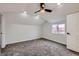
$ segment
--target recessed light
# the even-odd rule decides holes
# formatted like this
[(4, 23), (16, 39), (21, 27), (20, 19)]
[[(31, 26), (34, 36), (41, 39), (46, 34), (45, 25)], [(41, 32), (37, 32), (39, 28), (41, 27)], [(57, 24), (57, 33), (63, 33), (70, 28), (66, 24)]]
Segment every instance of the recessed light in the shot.
[(27, 14), (26, 10), (25, 12), (24, 10), (24, 14)]
[(57, 5), (61, 5), (61, 3), (57, 3)]
[(28, 16), (27, 15), (27, 11), (25, 11), (20, 14), (24, 17)]

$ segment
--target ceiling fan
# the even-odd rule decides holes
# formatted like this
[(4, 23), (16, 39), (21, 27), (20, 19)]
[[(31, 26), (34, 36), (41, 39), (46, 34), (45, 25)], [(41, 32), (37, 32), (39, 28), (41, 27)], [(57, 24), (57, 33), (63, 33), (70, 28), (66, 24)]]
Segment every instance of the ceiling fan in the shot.
[(45, 9), (45, 5), (46, 7), (45, 3), (40, 3), (40, 10), (39, 10), (33, 13), (41, 12), (42, 13), (47, 12), (51, 13), (53, 11), (50, 9)]

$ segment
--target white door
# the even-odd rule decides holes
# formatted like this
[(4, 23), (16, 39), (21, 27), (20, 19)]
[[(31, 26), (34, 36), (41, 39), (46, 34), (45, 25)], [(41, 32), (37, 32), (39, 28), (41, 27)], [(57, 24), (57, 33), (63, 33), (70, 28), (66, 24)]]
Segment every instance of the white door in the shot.
[(79, 13), (75, 13), (75, 14), (68, 15), (67, 18), (67, 48), (73, 50), (77, 52), (79, 52)]
[(2, 39), (1, 30), (1, 18), (0, 21), (0, 48), (1, 46), (1, 37)]
[(1, 31), (0, 34), (0, 49), (1, 47), (1, 40), (2, 36), (1, 35)]

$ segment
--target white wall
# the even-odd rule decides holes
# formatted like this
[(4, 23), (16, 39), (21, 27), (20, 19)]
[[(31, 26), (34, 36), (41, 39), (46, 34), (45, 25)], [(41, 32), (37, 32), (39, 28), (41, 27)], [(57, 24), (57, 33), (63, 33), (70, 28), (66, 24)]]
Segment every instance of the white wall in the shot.
[(1, 32), (1, 21), (0, 23), (0, 34)]
[[(14, 14), (10, 14), (12, 13), (9, 14), (5, 15), (7, 14), (3, 15), (3, 18), (5, 23), (5, 27), (4, 25), (5, 29), (4, 27), (5, 33), (5, 40), (3, 41), (5, 41), (3, 45), (8, 44), (19, 42), (25, 41), (32, 40), (43, 37), (48, 39), (54, 41), (61, 43), (66, 44), (66, 42), (65, 35), (60, 35), (52, 34), (51, 31), (51, 23), (45, 23), (42, 27), (42, 23), (41, 25), (42, 21), (41, 23), (39, 21), (35, 22), (32, 23), (32, 21), (33, 21), (37, 21), (33, 19), (31, 17), (29, 18), (25, 17), (27, 18), (20, 16), (22, 15)], [(32, 20), (31, 22), (31, 18)], [(39, 22), (40, 24), (38, 24)]]
[(35, 39), (40, 38), (41, 34), (41, 27), (36, 25), (29, 25), (15, 24), (7, 24), (6, 27), (6, 44), (9, 44), (18, 42), (31, 40)]
[[(45, 23), (43, 26), (43, 37), (50, 40), (58, 42), (64, 44), (66, 44), (66, 36), (62, 34), (53, 34), (51, 28), (52, 30), (52, 24), (54, 23)], [(61, 22), (56, 22), (57, 24), (60, 23), (64, 23), (64, 21), (59, 21)]]
[[(15, 13), (12, 14), (12, 13), (9, 14), (9, 13), (4, 15), (4, 14), (2, 18), (4, 19), (4, 22), (5, 22), (5, 39), (4, 42), (3, 42), (4, 44), (1, 45), (12, 44), (12, 43), (17, 43), (17, 42), (28, 41), (28, 40), (33, 40), (38, 38), (41, 38), (41, 34), (43, 33), (41, 32), (42, 30), (41, 29), (42, 26), (41, 26), (42, 22), (40, 23), (40, 21), (38, 21), (36, 22), (36, 20), (32, 19), (31, 17), (29, 18), (28, 17), (24, 17), (16, 13)], [(32, 23), (32, 21), (35, 21), (35, 22)], [(40, 24), (37, 23), (39, 22)], [(31, 20), (33, 20), (31, 21)], [(40, 20), (40, 19), (39, 19)]]

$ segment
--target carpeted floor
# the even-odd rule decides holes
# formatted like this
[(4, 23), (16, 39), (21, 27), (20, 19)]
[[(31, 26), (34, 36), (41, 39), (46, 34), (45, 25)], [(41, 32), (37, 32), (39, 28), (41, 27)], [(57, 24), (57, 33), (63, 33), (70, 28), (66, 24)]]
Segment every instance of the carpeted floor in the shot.
[(2, 56), (78, 56), (79, 54), (74, 52), (67, 49), (66, 46), (58, 43), (55, 43), (55, 42), (43, 39), (39, 39), (37, 40), (27, 41), (25, 42), (17, 43), (9, 45), (8, 44), (6, 48), (1, 50), (2, 54)]

